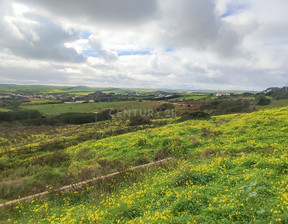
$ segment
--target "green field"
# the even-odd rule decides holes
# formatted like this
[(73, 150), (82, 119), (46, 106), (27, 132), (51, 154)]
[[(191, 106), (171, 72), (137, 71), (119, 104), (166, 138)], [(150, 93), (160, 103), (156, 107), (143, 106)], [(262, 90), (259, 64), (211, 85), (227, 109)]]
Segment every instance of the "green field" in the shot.
[[(15, 92), (23, 92), (39, 94), (44, 94), (65, 93), (71, 95), (87, 95), (96, 91), (101, 91), (105, 93), (113, 92), (117, 94), (122, 94), (134, 92), (145, 94), (146, 93), (154, 93), (160, 89), (133, 89), (111, 88), (101, 88), (81, 86), (58, 86), (36, 85), (24, 85), (4, 84), (0, 84), (0, 94), (5, 94)], [(186, 91), (183, 90), (169, 90), (165, 89), (161, 91), (165, 91), (181, 93)]]
[(288, 99), (284, 99), (276, 100), (272, 99), (271, 103), (269, 105), (265, 106), (257, 106), (257, 110), (266, 109), (276, 108), (288, 106)]
[(160, 105), (160, 103), (154, 102), (149, 102), (127, 101), (121, 101), (115, 102), (117, 101), (113, 102), (105, 102), (93, 103), (75, 104), (77, 103), (69, 104), (56, 104), (36, 105), (22, 106), (23, 109), (33, 110), (37, 110), (44, 114), (49, 115), (58, 115), (62, 113), (91, 113), (99, 111), (105, 109), (123, 109), (127, 110), (132, 109), (140, 109), (145, 110), (152, 109), (158, 105)]
[[(287, 182), (288, 162), (287, 149), (288, 106), (279, 109), (267, 110), (244, 114), (238, 114), (215, 116), (208, 120), (194, 120), (171, 124), (158, 128), (144, 130), (99, 140), (88, 141), (66, 148), (65, 152), (68, 157), (68, 172), (71, 176), (76, 173), (94, 172), (102, 168), (115, 167), (121, 168), (148, 162), (169, 156), (178, 157), (178, 161), (162, 166), (140, 171), (125, 172), (119, 177), (104, 181), (80, 190), (76, 189), (69, 193), (57, 194), (38, 200), (19, 204), (15, 207), (3, 209), (0, 214), (2, 223), (15, 222), (21, 223), (180, 223), (288, 223), (288, 193)], [(62, 168), (54, 164), (49, 171), (42, 172), (45, 178), (49, 177), (51, 181), (60, 178), (58, 172)], [(38, 161), (30, 157), (25, 164), (29, 167), (29, 161)], [(41, 182), (42, 176), (36, 175)], [(38, 171), (44, 171), (38, 166)]]
[(21, 105), (32, 105), (47, 104), (54, 104), (52, 103), (56, 104), (62, 102), (59, 100), (31, 100), (30, 102), (26, 102)]
[(186, 96), (182, 96), (178, 98), (175, 99), (178, 101), (182, 101), (195, 100), (199, 100), (207, 98), (207, 95), (184, 95)]
[(9, 112), (11, 110), (4, 108), (0, 108), (0, 112)]
[(57, 86), (37, 85), (26, 85), (0, 84), (0, 93), (4, 93), (5, 94), (13, 92), (23, 92), (39, 94), (43, 94), (60, 93), (69, 93), (73, 94), (82, 93), (82, 92), (87, 93), (87, 92), (92, 93), (98, 89), (91, 88), (83, 86), (74, 87), (62, 86)]

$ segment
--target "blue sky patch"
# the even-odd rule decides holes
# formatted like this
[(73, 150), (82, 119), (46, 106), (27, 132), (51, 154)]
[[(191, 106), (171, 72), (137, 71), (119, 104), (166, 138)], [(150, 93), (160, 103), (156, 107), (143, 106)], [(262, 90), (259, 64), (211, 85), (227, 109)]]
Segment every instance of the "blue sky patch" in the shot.
[(245, 4), (235, 4), (231, 3), (233, 4), (228, 4), (227, 7), (226, 12), (224, 12), (221, 16), (221, 18), (229, 17), (229, 16), (237, 14), (241, 11), (242, 11), (248, 8), (249, 7)]
[(82, 54), (87, 57), (93, 57), (97, 58), (100, 56), (97, 54), (98, 53), (92, 50), (85, 50), (81, 52), (83, 53)]
[(83, 34), (82, 32), (81, 38), (84, 39), (88, 39), (91, 34), (90, 32), (84, 32)]
[(120, 51), (116, 52), (118, 53), (118, 56), (135, 55), (151, 55), (151, 54), (150, 50), (140, 50), (138, 51)]
[(168, 48), (164, 51), (167, 52), (173, 52), (175, 50), (172, 48)]

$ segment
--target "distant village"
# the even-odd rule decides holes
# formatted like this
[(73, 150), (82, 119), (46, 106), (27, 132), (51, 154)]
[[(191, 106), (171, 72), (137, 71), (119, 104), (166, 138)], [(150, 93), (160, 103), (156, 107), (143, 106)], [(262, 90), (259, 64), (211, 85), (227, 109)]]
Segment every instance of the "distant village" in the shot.
[[(179, 95), (174, 93), (168, 93), (160, 91), (154, 93), (144, 94), (146, 93), (133, 92), (118, 94), (111, 92), (105, 92), (97, 91), (87, 95), (69, 95), (66, 93), (44, 94), (24, 94), (16, 93), (4, 94), (0, 95), (0, 99), (6, 100), (13, 99), (20, 99), (28, 101), (35, 100), (43, 100), (60, 101), (67, 104), (78, 103), (92, 103), (102, 101), (106, 101), (118, 99), (120, 100), (134, 98), (141, 97), (148, 100), (159, 100), (170, 99), (179, 97)], [(216, 97), (229, 96), (232, 94), (230, 93), (221, 92), (217, 93), (213, 93)]]
[(158, 100), (169, 99), (178, 97), (178, 95), (176, 94), (163, 92), (161, 91), (153, 93), (143, 93), (135, 92), (121, 93), (107, 92), (98, 91), (85, 95), (74, 95), (66, 93), (41, 94), (32, 94), (18, 93), (0, 94), (0, 100), (20, 100), (26, 102), (39, 100), (39, 102), (44, 100), (47, 101), (51, 100), (52, 101), (57, 101), (60, 103), (70, 104), (77, 103), (90, 103), (106, 101), (127, 100), (143, 99), (150, 100)]

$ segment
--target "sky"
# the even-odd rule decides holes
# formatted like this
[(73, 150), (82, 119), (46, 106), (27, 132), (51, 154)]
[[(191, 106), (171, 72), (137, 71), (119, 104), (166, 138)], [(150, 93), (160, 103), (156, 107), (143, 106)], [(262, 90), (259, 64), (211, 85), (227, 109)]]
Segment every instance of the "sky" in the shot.
[(288, 81), (288, 23), (288, 0), (140, 0), (0, 0), (0, 84), (82, 85), (94, 87), (190, 89), (261, 90), (275, 86), (284, 86)]

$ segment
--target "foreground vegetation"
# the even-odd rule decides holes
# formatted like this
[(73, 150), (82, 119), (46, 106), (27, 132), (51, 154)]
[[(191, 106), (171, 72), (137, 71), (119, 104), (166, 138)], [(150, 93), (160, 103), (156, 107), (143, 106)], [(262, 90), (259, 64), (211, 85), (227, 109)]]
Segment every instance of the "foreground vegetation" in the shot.
[[(28, 127), (16, 126), (6, 127), (0, 125), (0, 203), (9, 200), (46, 190), (47, 186), (52, 187), (59, 187), (63, 185), (73, 183), (78, 181), (108, 173), (124, 167), (125, 161), (122, 163), (119, 161), (114, 163), (103, 160), (101, 166), (94, 166), (92, 170), (83, 168), (79, 173), (72, 173), (69, 167), (74, 162), (74, 158), (67, 152), (67, 148), (92, 139), (97, 140), (129, 132), (132, 132), (146, 128), (153, 128), (165, 124), (170, 121), (166, 119), (162, 121), (158, 120), (146, 125), (136, 126), (128, 126), (124, 121), (118, 120), (105, 121), (94, 124), (59, 126), (36, 126)], [(86, 155), (83, 154), (82, 162), (84, 161)]]
[[(116, 178), (97, 183), (93, 186), (75, 190), (69, 193), (53, 194), (48, 198), (20, 204), (15, 207), (3, 209), (0, 214), (2, 222), (37, 223), (133, 223), (271, 223), (288, 223), (288, 215), (287, 176), (288, 168), (287, 157), (288, 107), (277, 109), (260, 111), (247, 114), (238, 114), (214, 116), (207, 120), (191, 120), (179, 123), (171, 124), (158, 128), (144, 130), (99, 140), (92, 140), (69, 147), (64, 150), (69, 159), (66, 165), (68, 174), (83, 173), (90, 174), (102, 168), (107, 168), (115, 164), (115, 170), (171, 156), (178, 157), (178, 161), (160, 167), (142, 171), (126, 172)], [(38, 160), (32, 157), (26, 160), (27, 167)], [(56, 172), (60, 167), (55, 164), (50, 164)], [(48, 178), (54, 177), (55, 173)]]
[(9, 112), (11, 110), (4, 108), (0, 108), (0, 112)]

